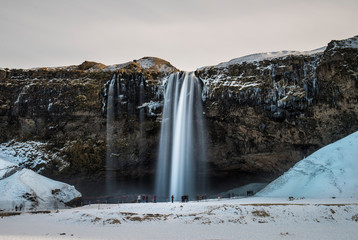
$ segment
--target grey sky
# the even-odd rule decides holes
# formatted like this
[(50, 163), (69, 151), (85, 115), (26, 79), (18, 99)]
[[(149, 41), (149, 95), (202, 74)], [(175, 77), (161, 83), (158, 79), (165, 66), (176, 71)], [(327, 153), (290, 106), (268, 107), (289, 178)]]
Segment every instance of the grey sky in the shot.
[(212, 65), (248, 54), (263, 52), (285, 50), (310, 50), (324, 46), (331, 40), (348, 38), (358, 34), (358, 0), (303, 0), (299, 1), (281, 0), (184, 0), (177, 1), (169, 0), (56, 0), (0, 0), (0, 67), (25, 68), (44, 66), (58, 66), (79, 64), (85, 60), (90, 60), (110, 64), (121, 63), (147, 56), (156, 56), (169, 61), (175, 66), (183, 70), (193, 70), (201, 66)]

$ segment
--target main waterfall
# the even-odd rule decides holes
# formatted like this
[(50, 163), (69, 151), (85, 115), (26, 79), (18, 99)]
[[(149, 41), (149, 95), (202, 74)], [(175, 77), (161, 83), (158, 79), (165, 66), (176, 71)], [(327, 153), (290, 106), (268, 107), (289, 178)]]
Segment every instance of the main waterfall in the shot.
[(171, 75), (167, 82), (165, 91), (159, 150), (156, 180), (156, 192), (158, 199), (164, 200), (173, 194), (177, 200), (183, 195), (188, 195), (192, 199), (196, 194), (203, 193), (205, 186), (205, 176), (206, 146), (201, 95), (202, 85), (201, 81), (197, 78), (193, 72), (187, 73), (180, 72)]

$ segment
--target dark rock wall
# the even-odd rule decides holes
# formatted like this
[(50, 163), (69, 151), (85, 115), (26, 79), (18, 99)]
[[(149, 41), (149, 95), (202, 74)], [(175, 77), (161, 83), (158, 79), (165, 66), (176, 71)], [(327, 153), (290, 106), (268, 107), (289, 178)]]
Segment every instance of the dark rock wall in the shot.
[(332, 43), (327, 47), (326, 52), (310, 55), (289, 56), (262, 62), (246, 63), (222, 67), (211, 67), (198, 70), (197, 74), (201, 77), (208, 87), (204, 93), (206, 118), (209, 131), (209, 156), (211, 176), (220, 178), (227, 176), (235, 179), (249, 182), (254, 179), (264, 181), (272, 180), (293, 166), (296, 162), (320, 148), (358, 130), (358, 76), (358, 48), (333, 48)]

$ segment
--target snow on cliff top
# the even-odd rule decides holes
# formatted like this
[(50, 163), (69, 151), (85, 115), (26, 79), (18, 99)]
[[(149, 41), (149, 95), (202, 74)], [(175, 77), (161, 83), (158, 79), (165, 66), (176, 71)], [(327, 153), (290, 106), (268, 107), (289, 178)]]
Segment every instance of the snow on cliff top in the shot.
[(333, 50), (337, 48), (358, 48), (358, 35), (356, 36), (354, 36), (354, 37), (342, 40), (335, 40), (330, 43), (331, 46), (332, 44), (332, 48), (329, 50)]
[[(26, 209), (45, 209), (62, 208), (66, 206), (64, 204), (76, 198), (81, 197), (81, 193), (76, 190), (73, 186), (60, 182), (52, 180), (46, 177), (40, 175), (29, 169), (23, 169), (0, 181), (0, 209), (5, 210), (12, 210), (15, 205), (20, 206), (21, 203)], [(6, 165), (4, 160), (0, 162), (2, 167)]]
[(149, 69), (162, 72), (169, 73), (176, 71), (176, 68), (171, 65), (170, 63), (162, 59), (155, 57), (143, 57), (143, 58), (136, 60), (131, 61), (126, 63), (110, 65), (103, 69), (106, 71), (114, 71), (119, 70), (123, 68), (125, 68), (132, 64), (136, 64), (141, 68), (148, 70)]
[(292, 55), (311, 55), (323, 52), (326, 48), (327, 47), (323, 47), (310, 51), (302, 51), (304, 52), (298, 51), (279, 51), (275, 52), (261, 53), (253, 54), (233, 59), (227, 62), (221, 63), (215, 66), (215, 67), (219, 68), (223, 68), (232, 65), (237, 64), (241, 64), (244, 62), (250, 63), (253, 62), (257, 62), (265, 60), (269, 60), (273, 59), (287, 56)]
[(293, 167), (258, 193), (257, 196), (266, 197), (299, 197), (314, 198), (337, 197), (358, 197), (358, 131), (348, 136), (317, 151), (299, 162)]
[(115, 71), (126, 68), (131, 67), (136, 67), (148, 70), (148, 69), (161, 72), (168, 73), (172, 73), (178, 70), (167, 61), (160, 58), (154, 57), (143, 57), (143, 58), (119, 64), (105, 65), (101, 63), (86, 61), (79, 65), (62, 66), (56, 67), (43, 67), (31, 68), (27, 70), (50, 70), (48, 71), (65, 70), (69, 71), (76, 70), (82, 70), (91, 72), (106, 71)]
[[(271, 60), (277, 58), (284, 57), (292, 55), (312, 55), (320, 53), (322, 53), (326, 50), (327, 46), (309, 51), (281, 51), (261, 53), (252, 54), (233, 59), (227, 62), (224, 62), (214, 66), (207, 66), (199, 68), (197, 69), (199, 70), (204, 69), (209, 67), (222, 68), (228, 67), (228, 66), (237, 64), (241, 64), (245, 62), (250, 63), (255, 62), (259, 62), (265, 60)], [(333, 49), (338, 48), (358, 48), (358, 35), (351, 38), (346, 39), (337, 41), (338, 40), (336, 40), (330, 42), (334, 44)]]

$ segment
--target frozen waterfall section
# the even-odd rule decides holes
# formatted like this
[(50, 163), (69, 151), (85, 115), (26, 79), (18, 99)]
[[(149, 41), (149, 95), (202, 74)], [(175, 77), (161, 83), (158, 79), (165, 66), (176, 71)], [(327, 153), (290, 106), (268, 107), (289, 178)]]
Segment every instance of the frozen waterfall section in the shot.
[(206, 139), (204, 129), (202, 102), (201, 93), (203, 84), (195, 75), (193, 72), (187, 73), (180, 72), (171, 74), (166, 84), (164, 99), (164, 104), (161, 127), (159, 150), (156, 178), (156, 192), (158, 200), (166, 200), (173, 194), (176, 200), (180, 200), (181, 195), (189, 195), (189, 199), (194, 199), (196, 194), (201, 194), (205, 192), (206, 152)]

